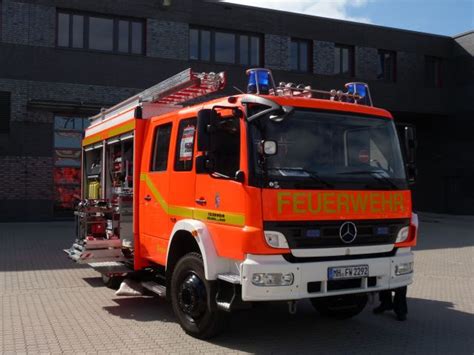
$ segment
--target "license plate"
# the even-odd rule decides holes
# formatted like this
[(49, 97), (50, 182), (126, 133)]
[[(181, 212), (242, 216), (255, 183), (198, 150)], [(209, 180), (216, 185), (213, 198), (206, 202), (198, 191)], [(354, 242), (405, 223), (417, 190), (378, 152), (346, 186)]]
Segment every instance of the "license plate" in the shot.
[(332, 267), (328, 268), (328, 279), (331, 280), (341, 279), (360, 278), (369, 276), (369, 265), (356, 265), (354, 266), (348, 266)]

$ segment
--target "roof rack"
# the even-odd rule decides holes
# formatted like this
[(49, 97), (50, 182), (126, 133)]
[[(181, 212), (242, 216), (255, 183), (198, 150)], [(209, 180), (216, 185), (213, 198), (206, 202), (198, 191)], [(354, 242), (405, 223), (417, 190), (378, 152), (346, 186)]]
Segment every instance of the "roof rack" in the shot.
[(224, 72), (217, 73), (211, 72), (207, 73), (202, 71), (202, 73), (194, 72), (189, 68), (141, 92), (107, 109), (103, 109), (100, 113), (90, 118), (91, 121), (102, 121), (145, 103), (154, 103), (169, 106), (174, 106), (203, 96), (217, 91), (223, 89), (226, 83), (226, 77)]

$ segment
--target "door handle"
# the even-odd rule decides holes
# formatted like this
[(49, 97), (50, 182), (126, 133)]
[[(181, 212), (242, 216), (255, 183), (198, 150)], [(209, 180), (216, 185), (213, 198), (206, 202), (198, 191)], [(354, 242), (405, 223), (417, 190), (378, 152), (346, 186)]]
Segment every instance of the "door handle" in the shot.
[(144, 200), (148, 201), (152, 201), (150, 200), (152, 199), (150, 195), (146, 195), (144, 198)]
[(201, 198), (195, 200), (196, 203), (202, 206), (205, 205), (206, 205), (207, 202), (206, 199), (201, 197)]

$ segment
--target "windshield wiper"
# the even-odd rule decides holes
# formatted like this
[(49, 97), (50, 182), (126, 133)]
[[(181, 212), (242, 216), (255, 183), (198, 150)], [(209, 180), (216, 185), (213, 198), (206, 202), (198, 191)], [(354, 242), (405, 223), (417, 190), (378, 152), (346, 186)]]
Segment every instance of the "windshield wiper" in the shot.
[(367, 174), (369, 175), (378, 181), (384, 182), (391, 186), (392, 188), (397, 189), (401, 189), (394, 182), (385, 176), (380, 174), (386, 172), (383, 170), (359, 170), (357, 171), (353, 171), (341, 172), (337, 173), (341, 175), (362, 174)]
[(309, 177), (313, 180), (321, 184), (326, 186), (328, 188), (333, 189), (334, 185), (329, 182), (326, 181), (319, 176), (317, 172), (313, 171), (310, 171), (303, 168), (287, 167), (270, 167), (272, 168), (267, 168), (267, 170), (274, 170), (279, 171), (284, 177), (285, 175), (281, 172), (288, 171), (297, 171), (305, 174), (307, 175), (293, 175), (293, 177)]

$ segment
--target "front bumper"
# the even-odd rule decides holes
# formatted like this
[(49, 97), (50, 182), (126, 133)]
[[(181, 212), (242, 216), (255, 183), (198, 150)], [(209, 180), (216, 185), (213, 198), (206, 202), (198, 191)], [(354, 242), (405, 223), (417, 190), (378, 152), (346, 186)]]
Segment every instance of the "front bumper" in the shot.
[[(308, 298), (322, 297), (335, 295), (378, 291), (388, 289), (393, 289), (411, 284), (413, 279), (413, 273), (397, 276), (395, 271), (396, 265), (413, 262), (414, 258), (413, 254), (409, 248), (401, 248), (393, 257), (373, 258), (317, 262), (291, 263), (287, 261), (280, 255), (248, 255), (244, 262), (240, 266), (242, 290), (242, 300), (250, 301), (294, 300)], [(350, 288), (336, 289), (332, 288), (331, 280), (328, 284), (328, 268), (340, 266), (354, 266), (357, 265), (369, 265), (369, 277), (362, 278), (360, 284), (355, 286), (349, 284)], [(294, 273), (294, 283), (289, 286), (257, 286), (252, 283), (252, 277), (253, 273)], [(319, 289), (309, 286), (319, 283)]]

